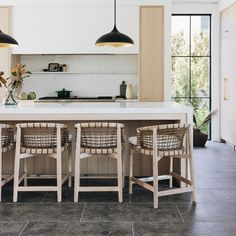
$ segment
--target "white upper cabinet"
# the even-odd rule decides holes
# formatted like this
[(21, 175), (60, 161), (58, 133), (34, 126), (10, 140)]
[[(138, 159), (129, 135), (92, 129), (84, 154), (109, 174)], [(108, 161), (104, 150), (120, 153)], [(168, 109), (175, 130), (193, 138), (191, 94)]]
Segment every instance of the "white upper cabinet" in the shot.
[(225, 10), (221, 13), (221, 38), (223, 39), (231, 35), (236, 32), (236, 3)]
[(13, 54), (105, 54), (109, 53), (116, 54), (134, 54), (138, 53), (139, 43), (138, 38), (138, 6), (132, 5), (118, 5), (117, 10), (117, 26), (119, 31), (131, 37), (135, 43), (135, 47), (125, 48), (107, 48), (95, 46), (95, 43), (98, 38), (112, 30), (113, 26), (113, 6), (112, 5), (68, 5), (70, 6), (62, 5), (54, 6), (50, 5), (28, 6), (14, 6), (12, 14), (12, 33), (19, 43), (19, 47), (13, 49)]

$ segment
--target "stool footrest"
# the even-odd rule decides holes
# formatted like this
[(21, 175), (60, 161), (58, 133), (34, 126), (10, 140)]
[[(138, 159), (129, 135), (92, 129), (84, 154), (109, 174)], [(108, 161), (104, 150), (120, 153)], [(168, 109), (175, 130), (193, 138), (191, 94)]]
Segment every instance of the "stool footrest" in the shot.
[(184, 188), (179, 188), (167, 190), (163, 190), (158, 192), (158, 195), (159, 197), (164, 196), (179, 194), (188, 192), (192, 192), (193, 191), (193, 187), (186, 187)]
[(14, 177), (14, 175), (4, 175), (2, 176), (1, 185), (3, 186), (13, 179)]
[(174, 172), (171, 172), (171, 174), (172, 176), (180, 181), (181, 181), (189, 185), (192, 185), (192, 182), (189, 180)]
[(131, 181), (149, 190), (153, 192), (153, 186), (147, 183), (146, 183), (143, 181), (137, 178), (133, 177), (131, 177)]
[(105, 186), (101, 186), (97, 187), (96, 185), (96, 187), (92, 186), (91, 187), (85, 186), (87, 187), (79, 187), (78, 190), (80, 192), (98, 192), (109, 191), (107, 192), (112, 191), (110, 192), (114, 191), (118, 191), (118, 186), (109, 186), (111, 187)]
[(25, 186), (27, 187), (23, 186), (19, 186), (18, 188), (17, 186), (18, 191), (26, 192), (37, 191), (58, 191), (58, 187), (57, 186), (53, 187), (55, 186)]
[[(162, 175), (158, 176), (158, 179), (159, 181), (164, 180), (168, 180), (172, 177), (169, 175)], [(140, 178), (138, 179), (144, 182), (152, 182), (153, 181), (153, 177), (143, 177), (145, 178)]]

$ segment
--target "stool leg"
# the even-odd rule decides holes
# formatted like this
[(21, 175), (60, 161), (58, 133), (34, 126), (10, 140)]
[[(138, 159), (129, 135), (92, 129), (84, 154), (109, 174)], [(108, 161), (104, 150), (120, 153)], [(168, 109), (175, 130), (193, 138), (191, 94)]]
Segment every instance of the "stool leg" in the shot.
[(24, 172), (26, 175), (26, 177), (24, 179), (24, 186), (27, 186), (27, 171), (28, 173), (27, 166), (27, 158), (24, 158)]
[(75, 167), (74, 184), (74, 202), (77, 203), (78, 201), (79, 194), (80, 178), (80, 154), (81, 138), (81, 128), (79, 127), (77, 127), (76, 143), (75, 152)]
[(122, 173), (123, 172), (122, 167), (122, 158), (121, 154), (117, 154), (117, 165), (118, 181), (118, 197), (119, 203), (123, 202), (123, 194)]
[(57, 168), (57, 190), (58, 188), (57, 193), (57, 201), (60, 202), (61, 202), (62, 196), (62, 169), (61, 164), (62, 166), (61, 160), (62, 162), (61, 157), (61, 153), (57, 153), (57, 158), (56, 160), (57, 164), (56, 162)]
[(132, 194), (133, 192), (133, 181), (132, 183), (131, 179), (133, 176), (133, 151), (131, 145), (130, 146), (130, 156), (129, 171), (129, 194)]
[(68, 181), (68, 187), (71, 187), (72, 185), (72, 158), (71, 145), (69, 145), (67, 154), (68, 156), (68, 176), (69, 174)]
[(76, 150), (75, 165), (75, 169), (74, 184), (74, 202), (77, 203), (78, 201), (79, 194), (80, 178), (80, 155), (76, 153), (78, 152)]
[(173, 176), (171, 174), (173, 171), (173, 158), (171, 155), (170, 160), (170, 171), (169, 176), (170, 174), (169, 188), (172, 188), (173, 186)]
[(13, 202), (17, 202), (18, 194), (19, 178), (20, 159), (20, 151), (21, 135), (21, 128), (19, 127), (17, 127), (16, 143), (15, 156), (14, 173), (14, 179), (13, 196)]
[(14, 182), (13, 197), (13, 202), (17, 202), (18, 194), (18, 190), (19, 174), (20, 160), (19, 155), (16, 155), (15, 158), (14, 173)]
[(153, 194), (154, 208), (158, 208), (158, 164), (157, 159), (154, 155), (153, 160)]
[[(185, 172), (186, 176), (186, 180), (187, 179), (189, 178), (188, 174), (189, 176), (189, 159), (186, 159), (185, 164), (185, 170), (186, 174)], [(186, 187), (188, 187), (188, 184), (186, 184)]]
[(192, 156), (191, 154), (190, 159), (190, 168), (191, 182), (193, 190), (192, 195), (192, 200), (195, 204), (196, 202), (196, 196), (195, 181), (194, 170)]
[(122, 185), (123, 189), (125, 186), (125, 165), (123, 151), (122, 153), (122, 174), (123, 178)]
[[(193, 189), (192, 194), (192, 199), (193, 203), (196, 203), (196, 197), (195, 180), (194, 170), (193, 155), (193, 148), (192, 135), (192, 131), (190, 128), (187, 133), (187, 142), (188, 152), (190, 157), (189, 158), (190, 175), (191, 181), (191, 185)], [(188, 173), (188, 170), (186, 170), (186, 177)]]

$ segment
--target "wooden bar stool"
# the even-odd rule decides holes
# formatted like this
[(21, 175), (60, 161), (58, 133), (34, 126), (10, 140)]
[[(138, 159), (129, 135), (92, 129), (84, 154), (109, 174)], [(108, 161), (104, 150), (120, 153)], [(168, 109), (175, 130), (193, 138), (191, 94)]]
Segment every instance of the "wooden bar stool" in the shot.
[[(72, 166), (71, 159), (71, 155), (68, 155), (68, 151), (70, 148), (69, 132), (67, 126), (63, 124), (53, 123), (22, 123), (16, 125), (17, 129), (16, 142), (15, 163), (14, 174), (14, 184), (13, 201), (17, 203), (18, 191), (57, 191), (57, 201), (61, 203), (62, 187), (63, 183), (68, 179), (68, 185), (71, 186), (71, 170)], [(27, 158), (31, 157), (40, 156), (46, 156), (56, 159), (56, 176), (34, 176), (36, 175), (31, 176), (27, 174)], [(57, 186), (27, 186), (27, 178), (50, 178), (52, 177), (56, 177), (57, 181)], [(62, 154), (64, 151), (67, 155), (68, 165), (67, 174), (64, 176), (62, 176)], [(20, 166), (20, 160), (24, 158), (24, 172), (19, 178)], [(20, 184), (24, 179), (24, 186), (20, 186)]]
[[(75, 177), (74, 198), (74, 202), (78, 202), (79, 192), (84, 192), (97, 191), (95, 192), (104, 191), (114, 191), (118, 192), (118, 196), (119, 202), (122, 202), (123, 200), (122, 166), (122, 151), (124, 147), (124, 125), (117, 123), (107, 123), (86, 123), (76, 124), (77, 132), (76, 150), (75, 163)], [(118, 186), (102, 186), (96, 187), (84, 186), (80, 186), (80, 159), (89, 157), (93, 155), (99, 155), (97, 154), (106, 155), (110, 155), (117, 160), (117, 172)]]
[[(129, 193), (132, 194), (132, 185), (135, 183), (153, 192), (154, 208), (158, 208), (158, 197), (187, 192), (192, 192), (192, 199), (195, 203), (195, 188), (193, 168), (192, 151), (192, 144), (190, 136), (190, 125), (186, 124), (183, 125), (179, 124), (170, 124), (168, 125), (161, 125), (137, 128), (137, 137), (129, 137), (130, 149), (130, 160), (129, 183)], [(137, 153), (141, 153), (146, 156), (151, 156), (153, 159), (153, 177), (143, 178), (135, 178), (133, 175), (133, 160), (135, 151)], [(181, 176), (177, 173), (173, 172), (173, 158), (180, 158), (186, 160), (186, 177)], [(158, 176), (158, 162), (163, 158), (170, 158), (169, 175), (162, 176)], [(170, 189), (166, 190), (158, 191), (158, 180), (164, 180), (169, 178), (169, 185)], [(173, 188), (172, 183), (173, 177), (177, 180), (186, 184), (186, 187), (178, 188)], [(190, 181), (188, 178), (188, 173), (190, 170)], [(153, 182), (153, 185), (152, 185), (147, 182)], [(190, 168), (188, 171), (188, 162)], [(184, 144), (186, 139), (186, 147)]]
[(2, 187), (4, 185), (13, 179), (13, 175), (3, 175), (2, 173), (3, 169), (2, 160), (3, 155), (2, 154), (11, 150), (14, 149), (15, 144), (14, 141), (14, 129), (12, 126), (4, 124), (0, 124), (0, 176), (1, 180), (0, 185), (0, 201), (1, 203)]

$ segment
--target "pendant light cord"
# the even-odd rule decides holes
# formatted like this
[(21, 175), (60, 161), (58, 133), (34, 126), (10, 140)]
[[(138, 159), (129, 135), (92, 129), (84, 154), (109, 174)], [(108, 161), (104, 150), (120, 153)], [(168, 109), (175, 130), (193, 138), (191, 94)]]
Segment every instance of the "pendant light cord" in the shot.
[(116, 28), (116, 0), (114, 0), (114, 24)]

